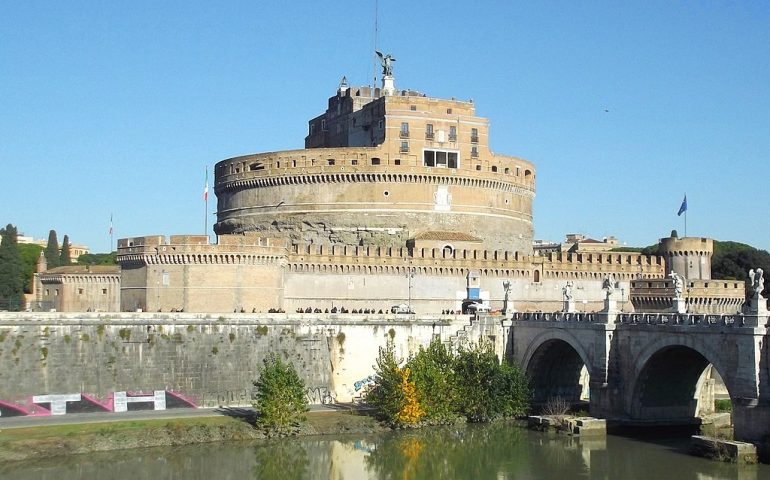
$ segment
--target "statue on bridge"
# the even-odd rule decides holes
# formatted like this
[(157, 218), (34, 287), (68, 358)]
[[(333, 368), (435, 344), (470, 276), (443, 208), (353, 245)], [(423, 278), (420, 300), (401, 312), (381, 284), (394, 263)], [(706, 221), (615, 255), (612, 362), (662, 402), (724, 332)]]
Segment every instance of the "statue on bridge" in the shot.
[(614, 292), (615, 288), (615, 281), (614, 276), (611, 274), (605, 277), (603, 281), (603, 286), (601, 287), (605, 290), (607, 299), (611, 298)]
[(668, 276), (672, 278), (674, 285), (674, 299), (678, 300), (682, 298), (683, 288), (683, 278), (677, 273), (672, 271)]
[(754, 298), (762, 298), (762, 291), (764, 290), (764, 286), (763, 269), (758, 267), (756, 270), (752, 269), (749, 272), (749, 278)]
[(567, 281), (565, 285), (562, 290), (564, 299), (565, 301), (569, 301), (573, 299), (572, 289), (574, 286), (574, 282), (572, 281)]
[(511, 284), (510, 280), (505, 280), (504, 282), (503, 280), (504, 296), (503, 308), (502, 311), (503, 315), (506, 315), (508, 313), (508, 309), (509, 297), (511, 288)]

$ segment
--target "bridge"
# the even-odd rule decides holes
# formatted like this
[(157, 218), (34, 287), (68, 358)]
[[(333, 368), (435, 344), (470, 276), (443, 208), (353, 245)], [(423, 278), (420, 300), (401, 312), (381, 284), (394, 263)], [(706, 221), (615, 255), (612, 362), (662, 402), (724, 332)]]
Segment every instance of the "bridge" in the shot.
[(708, 366), (712, 365), (724, 381), (732, 402), (735, 439), (747, 441), (759, 441), (770, 436), (770, 360), (768, 314), (760, 311), (753, 314), (713, 315), (678, 313), (622, 313), (606, 308), (604, 312), (588, 313), (514, 313), (510, 321), (503, 322), (509, 341), (508, 354), (525, 369), (533, 383), (535, 402), (544, 402), (551, 397), (560, 397), (577, 402), (583, 389), (581, 374), (584, 366), (588, 373), (590, 415), (620, 422), (642, 424), (648, 423), (671, 424), (692, 423), (696, 415), (699, 381)]

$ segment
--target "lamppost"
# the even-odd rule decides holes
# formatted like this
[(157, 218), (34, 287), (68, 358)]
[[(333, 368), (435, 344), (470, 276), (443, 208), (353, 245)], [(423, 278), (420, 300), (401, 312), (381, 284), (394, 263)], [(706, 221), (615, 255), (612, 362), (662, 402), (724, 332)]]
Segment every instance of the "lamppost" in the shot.
[(409, 267), (406, 274), (408, 282), (408, 298), (407, 305), (409, 312), (407, 313), (412, 313), (411, 305), (412, 289), (413, 284), (412, 280), (415, 275), (415, 271), (414, 267)]

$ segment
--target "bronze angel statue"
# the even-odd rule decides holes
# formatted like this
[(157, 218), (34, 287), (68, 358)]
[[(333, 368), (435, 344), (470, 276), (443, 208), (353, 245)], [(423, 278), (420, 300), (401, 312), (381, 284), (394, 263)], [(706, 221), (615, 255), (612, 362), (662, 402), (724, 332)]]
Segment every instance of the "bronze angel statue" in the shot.
[(392, 62), (395, 62), (397, 60), (390, 54), (384, 54), (379, 51), (375, 51), (379, 58), (382, 66), (383, 71), (382, 72), (384, 76), (392, 76)]

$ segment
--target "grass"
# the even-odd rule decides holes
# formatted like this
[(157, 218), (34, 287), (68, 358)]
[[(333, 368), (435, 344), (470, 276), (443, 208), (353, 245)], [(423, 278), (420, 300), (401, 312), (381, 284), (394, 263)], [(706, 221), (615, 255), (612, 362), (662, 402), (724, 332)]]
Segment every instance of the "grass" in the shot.
[(0, 430), (0, 448), (5, 443), (20, 440), (39, 440), (55, 438), (93, 435), (97, 434), (129, 432), (141, 430), (182, 426), (214, 426), (238, 424), (243, 422), (234, 418), (222, 416), (214, 417), (200, 417), (192, 418), (122, 421), (117, 421), (83, 424), (58, 425), (7, 429)]
[[(264, 434), (244, 418), (224, 416), (186, 418), (119, 421), (83, 424), (58, 425), (5, 429), (0, 430), (0, 465), (4, 462), (120, 449), (241, 440), (252, 440), (264, 438)], [(311, 435), (363, 432), (367, 433), (387, 429), (365, 412), (309, 412), (307, 424), (302, 428), (300, 435)]]

